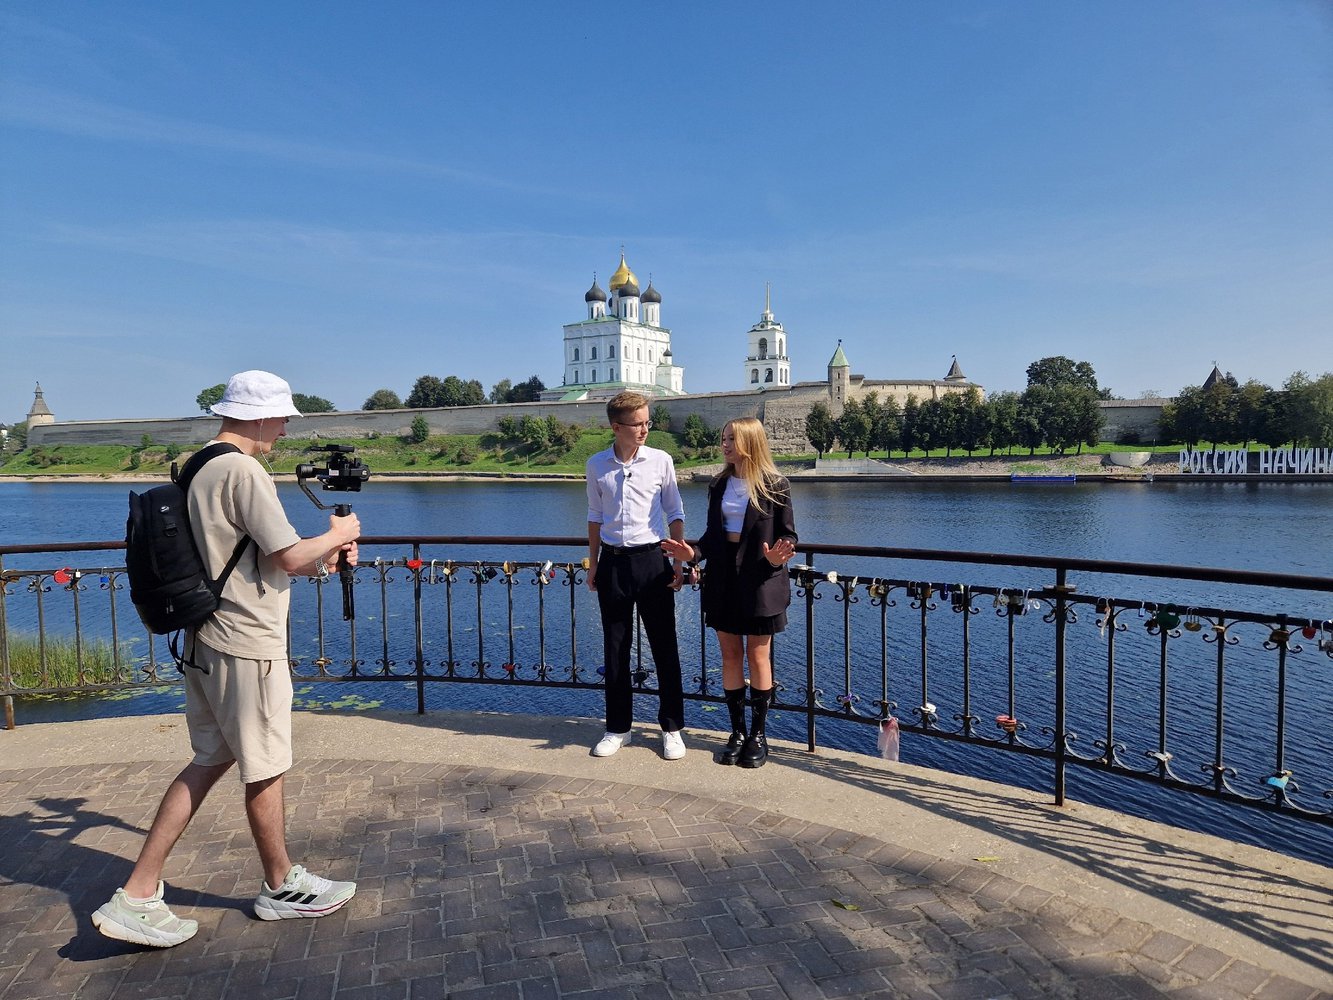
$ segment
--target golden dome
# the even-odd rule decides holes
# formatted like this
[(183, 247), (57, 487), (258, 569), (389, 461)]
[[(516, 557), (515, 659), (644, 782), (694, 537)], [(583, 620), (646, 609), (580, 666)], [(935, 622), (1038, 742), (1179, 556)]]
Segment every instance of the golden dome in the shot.
[(617, 291), (627, 284), (632, 283), (637, 287), (638, 283), (636, 277), (627, 265), (623, 251), (622, 250), (620, 264), (611, 277), (609, 286), (611, 291)]

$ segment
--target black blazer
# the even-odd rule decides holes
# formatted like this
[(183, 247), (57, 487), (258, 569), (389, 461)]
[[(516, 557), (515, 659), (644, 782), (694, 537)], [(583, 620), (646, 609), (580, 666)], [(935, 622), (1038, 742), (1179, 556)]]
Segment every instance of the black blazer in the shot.
[[(762, 545), (766, 543), (771, 547), (779, 538), (788, 538), (794, 543), (798, 541), (790, 499), (790, 485), (785, 478), (779, 477), (775, 484), (776, 501), (758, 510), (753, 503), (747, 506), (735, 559), (735, 589), (716, 585), (716, 581), (725, 577), (716, 572), (704, 575), (702, 601), (705, 610), (737, 605), (741, 617), (769, 617), (785, 611), (791, 600), (790, 580), (785, 566), (774, 567), (764, 558)], [(712, 480), (709, 487), (706, 532), (699, 541), (696, 561), (724, 558), (727, 542), (721, 509), (722, 498), (731, 475), (724, 471)]]

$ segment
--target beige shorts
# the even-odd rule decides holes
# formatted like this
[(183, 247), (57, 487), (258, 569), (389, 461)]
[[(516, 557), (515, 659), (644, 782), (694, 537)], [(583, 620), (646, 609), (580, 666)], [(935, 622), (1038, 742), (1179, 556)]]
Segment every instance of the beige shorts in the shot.
[(292, 767), (291, 714), (293, 688), (286, 660), (261, 661), (232, 656), (195, 642), (193, 652), (194, 661), (208, 668), (208, 673), (190, 666), (185, 667), (186, 718), (196, 765), (209, 766), (238, 762), (240, 780), (246, 784), (274, 778)]

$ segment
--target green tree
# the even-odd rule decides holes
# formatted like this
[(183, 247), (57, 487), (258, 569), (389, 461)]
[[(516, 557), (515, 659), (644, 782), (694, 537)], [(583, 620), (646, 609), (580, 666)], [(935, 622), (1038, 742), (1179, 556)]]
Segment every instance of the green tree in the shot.
[(920, 404), (915, 394), (909, 394), (905, 402), (901, 416), (899, 433), (900, 443), (905, 459), (918, 445), (918, 428), (920, 416)]
[(852, 457), (855, 451), (868, 451), (870, 434), (872, 425), (860, 401), (853, 396), (845, 402), (843, 412), (836, 421), (837, 437), (842, 447), (847, 450), (848, 458)]
[(831, 449), (837, 437), (836, 424), (826, 404), (820, 401), (813, 404), (805, 419), (805, 435), (820, 458)]
[(1105, 414), (1100, 404), (1100, 399), (1096, 394), (1085, 389), (1080, 388), (1072, 390), (1077, 394), (1074, 404), (1075, 410), (1075, 431), (1077, 443), (1077, 453), (1081, 455), (1083, 446), (1095, 447), (1101, 438), (1105, 423)]
[(1004, 449), (1010, 453), (1015, 444), (1019, 443), (1018, 432), (1021, 396), (1016, 392), (1006, 391), (997, 394), (986, 400), (985, 407), (989, 414), (990, 432), (989, 438), (990, 454), (993, 457), (998, 449)]
[(670, 431), (671, 427), (671, 412), (669, 407), (660, 404), (651, 410), (651, 418), (654, 428), (664, 431)]
[(513, 416), (507, 415), (499, 419), (497, 426), (499, 435), (503, 441), (508, 441), (517, 440), (519, 436), (519, 427), (517, 419)]
[(1333, 447), (1333, 373), (1326, 373), (1319, 378), (1312, 380), (1303, 377), (1298, 385), (1289, 380), (1292, 412), (1294, 419), (1294, 438), (1310, 447)]
[(1052, 389), (1043, 385), (1032, 385), (1020, 396), (1018, 418), (1016, 425), (1018, 444), (1028, 447), (1030, 455), (1035, 454), (1036, 449), (1046, 441), (1046, 430), (1050, 420), (1049, 414), (1052, 400)]
[(1089, 389), (1100, 398), (1109, 398), (1109, 389), (1104, 392), (1098, 385), (1094, 369), (1088, 362), (1075, 362), (1065, 356), (1053, 356), (1037, 360), (1027, 367), (1027, 383), (1029, 387), (1038, 386), (1053, 388), (1058, 385), (1074, 385)]
[(1239, 437), (1239, 384), (1230, 372), (1202, 391), (1200, 403), (1202, 410), (1202, 436), (1216, 447), (1220, 443), (1236, 441)]
[(513, 387), (508, 401), (517, 403), (526, 402), (535, 402), (540, 400), (540, 394), (547, 388), (542, 380), (535, 373), (525, 381)]
[[(504, 379), (494, 385), (489, 396), (489, 402), (495, 404), (535, 402), (540, 400), (540, 394), (547, 388), (538, 375), (532, 375), (525, 381), (515, 385), (508, 379)], [(475, 393), (468, 387), (474, 383), (462, 383), (463, 388), (451, 386), (451, 391), (456, 392), (461, 399), (473, 400)], [(484, 399), (447, 404), (450, 405), (476, 405), (487, 400)], [(479, 390), (480, 383), (475, 384)]]
[(1279, 447), (1295, 439), (1292, 408), (1288, 392), (1281, 390), (1272, 390), (1265, 395), (1262, 411), (1255, 436), (1256, 441), (1269, 447)]
[(362, 406), (362, 410), (382, 410), (403, 408), (403, 403), (398, 394), (387, 388), (382, 388), (376, 390), (371, 396), (366, 399)]
[(453, 407), (466, 405), (464, 401), (467, 397), (467, 385), (462, 379), (454, 375), (449, 375), (442, 380), (441, 405), (447, 407)]
[(550, 435), (551, 447), (556, 449), (562, 454), (571, 450), (578, 442), (581, 436), (581, 428), (575, 423), (565, 424), (549, 416), (548, 421), (552, 426)]
[(970, 458), (977, 449), (985, 446), (990, 440), (992, 425), (992, 412), (982, 399), (980, 391), (976, 386), (970, 386), (962, 396), (959, 446), (967, 451)]
[(1269, 398), (1274, 391), (1268, 386), (1251, 378), (1236, 391), (1236, 439), (1247, 449), (1251, 441), (1256, 441), (1260, 439), (1265, 420), (1265, 412), (1270, 404)]
[(9, 428), (8, 445), (11, 449), (16, 451), (26, 449), (28, 433), (28, 421), (23, 421), (15, 424)]
[(1165, 403), (1158, 423), (1164, 440), (1180, 442), (1192, 448), (1205, 438), (1207, 431), (1205, 416), (1205, 391), (1199, 386), (1185, 386), (1178, 393), (1173, 402)]
[(423, 375), (417, 379), (406, 401), (406, 407), (411, 408), (433, 408), (448, 405), (444, 401), (444, 384), (437, 376)]
[(529, 414), (521, 418), (519, 426), (519, 437), (524, 443), (537, 450), (545, 448), (550, 439), (550, 430), (547, 421), (543, 418)]
[(421, 414), (417, 414), (411, 423), (410, 428), (409, 439), (412, 443), (419, 444), (423, 443), (428, 439), (430, 431), (429, 425), (425, 417)]
[(881, 405), (877, 391), (869, 391), (860, 400), (862, 410), (867, 423), (864, 448), (867, 459), (875, 445), (875, 427), (880, 415)]
[(1096, 444), (1102, 419), (1095, 392), (1083, 386), (1067, 383), (1044, 389), (1049, 395), (1045, 401), (1041, 423), (1042, 437), (1059, 454), (1064, 454), (1069, 448), (1077, 446), (1080, 453), (1084, 443)]
[(294, 407), (302, 414), (308, 414), (334, 412), (335, 408), (331, 401), (321, 397), (299, 393), (292, 393)]
[(224, 382), (203, 390), (197, 395), (196, 402), (202, 412), (208, 413), (213, 405), (221, 401), (226, 389)]
[(683, 437), (687, 446), (696, 449), (700, 449), (716, 443), (718, 439), (718, 432), (714, 429), (709, 427), (702, 417), (696, 413), (692, 413), (687, 418), (684, 425)]
[(929, 399), (922, 402), (917, 411), (915, 422), (915, 431), (916, 445), (929, 457), (930, 450), (943, 445), (943, 422), (940, 399)]
[(949, 393), (939, 399), (939, 428), (940, 442), (946, 449), (946, 457), (952, 457), (952, 449), (962, 447), (964, 430), (963, 399), (959, 394)]
[(877, 405), (871, 432), (871, 446), (876, 449), (884, 449), (887, 459), (901, 444), (901, 425), (902, 417), (900, 409), (895, 398), (890, 396), (882, 403)]

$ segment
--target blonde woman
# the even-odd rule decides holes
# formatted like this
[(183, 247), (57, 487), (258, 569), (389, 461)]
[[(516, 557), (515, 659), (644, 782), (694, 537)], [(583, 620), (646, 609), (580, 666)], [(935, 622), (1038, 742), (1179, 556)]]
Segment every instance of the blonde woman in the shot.
[[(701, 560), (707, 563), (701, 588), (705, 623), (716, 631), (723, 662), (723, 686), (732, 732), (725, 747), (717, 756), (718, 763), (753, 768), (764, 765), (768, 753), (764, 724), (774, 688), (771, 655), (772, 637), (786, 628), (791, 586), (784, 565), (795, 555), (796, 533), (788, 481), (777, 472), (762, 423), (749, 417), (731, 420), (722, 431), (722, 446), (726, 467), (709, 485), (707, 527), (696, 549), (682, 540), (668, 539), (661, 544), (666, 554), (696, 567)], [(751, 722), (747, 733), (745, 717), (745, 664), (748, 659)]]

